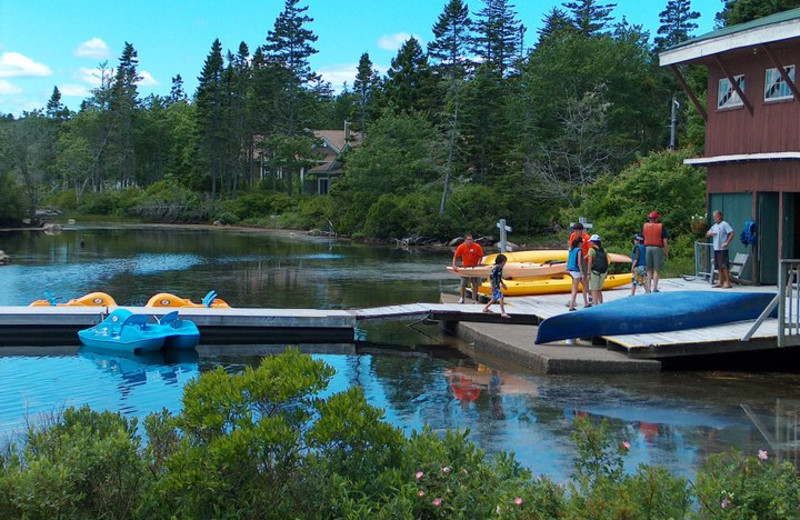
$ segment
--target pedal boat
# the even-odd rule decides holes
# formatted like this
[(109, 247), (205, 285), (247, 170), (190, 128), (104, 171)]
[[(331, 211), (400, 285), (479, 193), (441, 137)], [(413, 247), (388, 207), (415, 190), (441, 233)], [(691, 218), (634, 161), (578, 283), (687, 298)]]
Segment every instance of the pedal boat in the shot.
[(160, 293), (156, 294), (149, 299), (145, 306), (146, 307), (177, 308), (230, 308), (229, 304), (223, 300), (217, 297), (216, 291), (209, 291), (200, 303), (195, 303), (189, 299), (185, 299), (170, 293)]
[(47, 291), (45, 294), (46, 298), (34, 301), (28, 305), (33, 307), (44, 306), (116, 306), (117, 304), (112, 296), (104, 292), (92, 292), (78, 298), (73, 299), (63, 303), (57, 303), (55, 297)]

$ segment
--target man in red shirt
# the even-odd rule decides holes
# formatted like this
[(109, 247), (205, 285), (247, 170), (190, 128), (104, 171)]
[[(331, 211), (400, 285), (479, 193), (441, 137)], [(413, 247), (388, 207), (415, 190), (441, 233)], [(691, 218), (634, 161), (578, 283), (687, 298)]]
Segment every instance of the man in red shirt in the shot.
[[(463, 243), (458, 246), (453, 256), (452, 265), (454, 271), (458, 271), (456, 263), (458, 258), (461, 257), (461, 267), (471, 267), (479, 265), (484, 254), (482, 247), (478, 244), (474, 242), (472, 234), (467, 234)], [(478, 287), (480, 283), (480, 278), (460, 277), (460, 298), (459, 303), (464, 303), (467, 284), (472, 287), (472, 298), (474, 303), (478, 303)]]

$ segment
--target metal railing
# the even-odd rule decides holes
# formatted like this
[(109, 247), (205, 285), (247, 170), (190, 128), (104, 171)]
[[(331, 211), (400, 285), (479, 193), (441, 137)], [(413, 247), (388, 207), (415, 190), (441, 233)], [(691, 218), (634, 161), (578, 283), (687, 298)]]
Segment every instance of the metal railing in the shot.
[(791, 346), (800, 344), (800, 288), (798, 284), (800, 280), (800, 259), (781, 259), (779, 268), (778, 287), (779, 292), (778, 299), (778, 347)]
[(695, 241), (695, 277), (707, 280), (711, 283), (713, 280), (713, 244), (710, 242)]

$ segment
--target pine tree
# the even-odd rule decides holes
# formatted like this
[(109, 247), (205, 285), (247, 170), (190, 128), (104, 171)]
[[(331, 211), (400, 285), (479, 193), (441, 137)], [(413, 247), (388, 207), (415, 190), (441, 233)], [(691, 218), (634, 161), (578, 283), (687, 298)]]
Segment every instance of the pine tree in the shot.
[(658, 51), (671, 47), (689, 39), (690, 33), (699, 26), (693, 21), (700, 17), (700, 13), (691, 10), (691, 0), (669, 0), (664, 10), (659, 15), (661, 25), (657, 32), (658, 36), (654, 40), (655, 50)]
[(391, 66), (387, 72), (388, 79), (385, 85), (386, 100), (394, 108), (401, 111), (417, 110), (424, 113), (430, 111), (433, 100), (433, 77), (427, 58), (418, 41), (412, 37), (404, 43), (391, 62)]
[(486, 6), (477, 13), (477, 20), (476, 24), (477, 34), (473, 42), (473, 52), (492, 68), (498, 71), (501, 77), (505, 77), (507, 72), (513, 68), (514, 61), (520, 57), (522, 49), (521, 36), (525, 33), (525, 28), (517, 18), (514, 5), (507, 0), (485, 0)]
[(566, 32), (575, 30), (575, 27), (566, 12), (561, 9), (554, 7), (546, 14), (542, 21), (542, 27), (539, 31), (539, 38), (537, 48), (544, 41), (552, 37), (556, 37)]
[(181, 75), (179, 74), (172, 78), (172, 84), (170, 93), (169, 98), (170, 103), (174, 103), (189, 100), (184, 89), (184, 83)]
[[(263, 48), (267, 60), (281, 69), (286, 75), (285, 80), (286, 102), (283, 107), (285, 122), (284, 130), (286, 137), (285, 142), (292, 142), (305, 126), (305, 113), (309, 108), (302, 105), (309, 98), (303, 94), (308, 92), (309, 86), (319, 81), (319, 75), (311, 70), (309, 58), (318, 51), (311, 45), (319, 38), (310, 30), (304, 27), (314, 20), (305, 14), (309, 6), (298, 7), (299, 0), (285, 0), (284, 9), (275, 21), (273, 30), (268, 32), (266, 44)], [(290, 165), (294, 162), (294, 157), (287, 156), (282, 159), (287, 171), (287, 189), (290, 195), (293, 191), (293, 179), (295, 167)], [(292, 145), (282, 147), (290, 154), (294, 154)]]
[(216, 200), (219, 181), (222, 175), (222, 162), (220, 158), (225, 143), (225, 109), (223, 95), (223, 80), (224, 64), (222, 54), (222, 47), (219, 39), (215, 39), (210, 52), (206, 59), (201, 73), (195, 98), (198, 126), (200, 137), (200, 158), (206, 170), (211, 176), (212, 200)]
[(367, 52), (361, 55), (354, 84), (354, 90), (356, 94), (360, 121), (359, 129), (363, 136), (365, 131), (368, 111), (368, 106), (379, 83), (378, 73), (374, 68)]
[(727, 0), (722, 11), (716, 15), (716, 19), (718, 26), (725, 27), (746, 22), (780, 12), (795, 8), (800, 7), (800, 0)]
[(617, 4), (600, 4), (595, 0), (580, 0), (564, 3), (563, 5), (567, 10), (571, 12), (573, 24), (577, 28), (579, 32), (587, 36), (592, 36), (603, 32), (607, 29), (609, 22), (613, 19), (610, 15)]
[(53, 92), (47, 104), (45, 113), (48, 118), (58, 121), (63, 121), (69, 118), (69, 110), (61, 101), (62, 96), (60, 91), (57, 86), (54, 86)]
[(133, 123), (134, 113), (139, 104), (137, 83), (142, 78), (137, 74), (138, 58), (138, 53), (130, 42), (126, 42), (119, 60), (111, 90), (111, 97), (109, 106), (112, 123), (110, 139), (110, 160), (112, 165), (116, 166), (118, 179), (124, 184), (133, 183), (135, 175), (135, 156), (133, 142)]

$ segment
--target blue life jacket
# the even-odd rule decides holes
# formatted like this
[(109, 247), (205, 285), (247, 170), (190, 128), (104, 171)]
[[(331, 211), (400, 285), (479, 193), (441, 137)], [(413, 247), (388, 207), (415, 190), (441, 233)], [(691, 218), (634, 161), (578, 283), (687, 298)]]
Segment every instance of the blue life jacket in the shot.
[(746, 220), (744, 224), (743, 230), (740, 235), (740, 240), (742, 244), (746, 246), (756, 244), (756, 225), (755, 221), (751, 220)]

